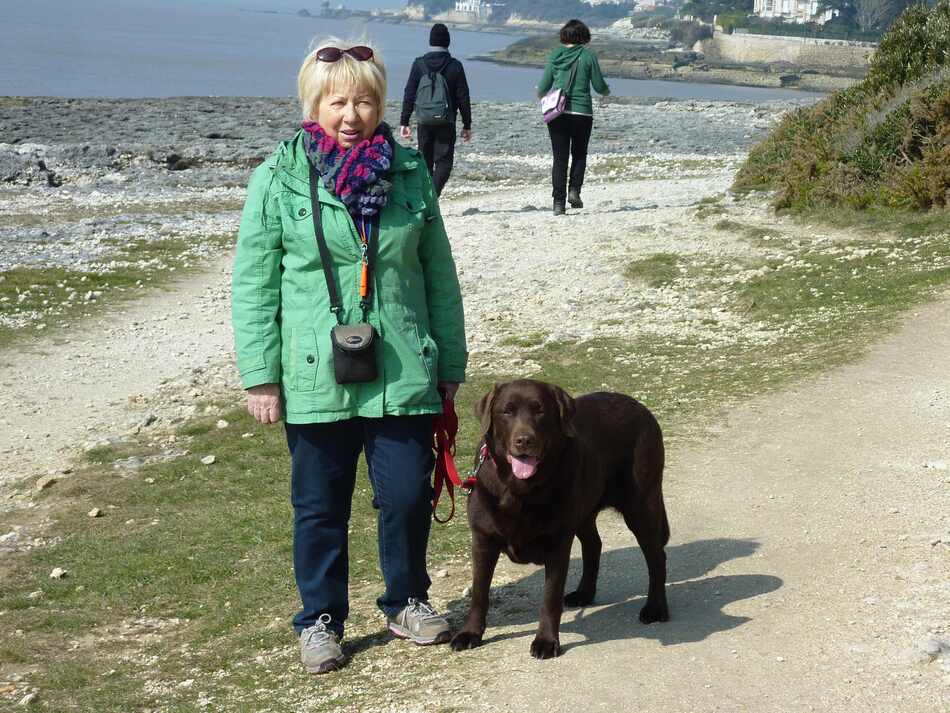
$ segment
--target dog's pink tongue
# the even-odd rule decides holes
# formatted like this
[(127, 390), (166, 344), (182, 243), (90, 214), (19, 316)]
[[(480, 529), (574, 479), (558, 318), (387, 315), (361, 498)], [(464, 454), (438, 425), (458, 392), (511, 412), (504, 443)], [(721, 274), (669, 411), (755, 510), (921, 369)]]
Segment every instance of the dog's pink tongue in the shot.
[(528, 479), (535, 473), (538, 460), (536, 457), (526, 456), (515, 456), (509, 455), (508, 460), (511, 465), (513, 474), (519, 479)]

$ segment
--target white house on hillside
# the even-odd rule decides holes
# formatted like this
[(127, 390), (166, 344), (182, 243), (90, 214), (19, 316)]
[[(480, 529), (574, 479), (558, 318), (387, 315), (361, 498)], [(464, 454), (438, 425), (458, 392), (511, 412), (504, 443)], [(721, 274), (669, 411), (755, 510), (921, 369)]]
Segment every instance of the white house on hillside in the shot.
[(482, 0), (456, 0), (455, 7), (455, 12), (471, 15), (479, 19), (486, 19), (490, 17), (492, 13), (492, 7), (489, 3)]
[(771, 19), (778, 18), (790, 22), (802, 23), (809, 22), (825, 23), (833, 17), (834, 11), (829, 10), (819, 14), (818, 8), (819, 0), (754, 0), (754, 14), (760, 17)]

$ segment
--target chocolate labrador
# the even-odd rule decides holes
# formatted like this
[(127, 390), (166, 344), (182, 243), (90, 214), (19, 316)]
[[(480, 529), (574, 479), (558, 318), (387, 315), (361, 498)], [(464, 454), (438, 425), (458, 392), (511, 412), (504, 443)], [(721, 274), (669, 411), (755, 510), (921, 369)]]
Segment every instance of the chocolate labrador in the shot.
[[(623, 394), (598, 392), (574, 399), (558, 386), (525, 379), (495, 386), (476, 406), (488, 451), (467, 507), (473, 538), (473, 582), (470, 608), (464, 625), (450, 643), (456, 652), (480, 645), (485, 628), (491, 580), (500, 553), (504, 551), (513, 562), (544, 564), (545, 580), (538, 632), (530, 647), (531, 655), (542, 660), (560, 655), (559, 628), (563, 606), (585, 606), (594, 601), (602, 543), (595, 525), (598, 512), (611, 506), (619, 511), (640, 545), (649, 571), (648, 599), (638, 615), (643, 623), (669, 620), (665, 591), (666, 557), (664, 549), (670, 534), (662, 493), (664, 450), (661, 429), (651, 412), (639, 402)], [(579, 587), (565, 597), (564, 593), (573, 537), (581, 541), (583, 567)]]

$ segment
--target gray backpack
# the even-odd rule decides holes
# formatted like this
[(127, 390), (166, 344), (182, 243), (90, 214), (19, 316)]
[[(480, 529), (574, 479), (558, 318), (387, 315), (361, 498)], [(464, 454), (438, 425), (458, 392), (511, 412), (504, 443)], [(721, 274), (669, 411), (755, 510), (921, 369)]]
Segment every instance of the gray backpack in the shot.
[(415, 101), (415, 111), (417, 123), (421, 125), (432, 126), (449, 125), (454, 123), (454, 110), (449, 99), (449, 88), (444, 76), (441, 71), (430, 71), (423, 61), (419, 61), (419, 66), (422, 73), (417, 89)]

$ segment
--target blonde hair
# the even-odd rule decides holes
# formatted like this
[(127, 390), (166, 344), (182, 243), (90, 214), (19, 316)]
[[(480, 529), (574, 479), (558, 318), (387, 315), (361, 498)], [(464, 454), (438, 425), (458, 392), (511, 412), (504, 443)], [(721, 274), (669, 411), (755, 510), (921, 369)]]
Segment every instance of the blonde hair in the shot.
[[(353, 41), (343, 41), (334, 37), (329, 37), (313, 43), (298, 72), (298, 96), (304, 121), (316, 121), (318, 104), (326, 92), (340, 88), (348, 89), (356, 87), (365, 89), (376, 98), (380, 119), (384, 113), (387, 87), (386, 70), (381, 58), (369, 40)], [(370, 60), (360, 61), (344, 53), (338, 62), (317, 61), (316, 56), (321, 49), (328, 47), (347, 48), (358, 45), (368, 46), (373, 49), (373, 56)]]

